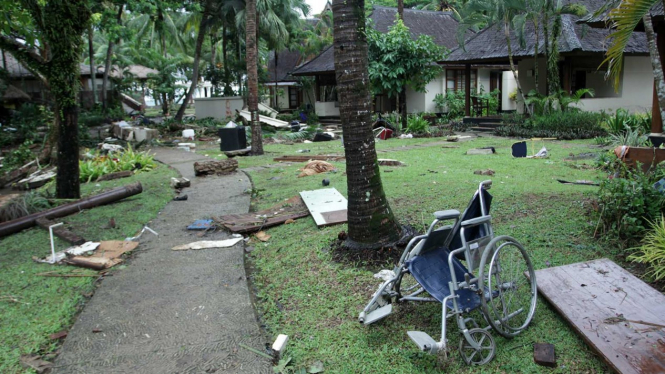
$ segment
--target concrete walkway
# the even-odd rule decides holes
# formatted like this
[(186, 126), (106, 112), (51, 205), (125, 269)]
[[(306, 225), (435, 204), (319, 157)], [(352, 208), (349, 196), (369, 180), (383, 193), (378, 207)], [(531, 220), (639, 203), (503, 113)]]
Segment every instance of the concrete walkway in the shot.
[(249, 212), (249, 194), (242, 193), (252, 184), (242, 171), (232, 175), (200, 178), (194, 177), (193, 162), (207, 160), (204, 156), (174, 149), (159, 148), (155, 150), (157, 160), (173, 167), (192, 181), (192, 186), (183, 190), (189, 200), (170, 202), (155, 220), (146, 224), (160, 234), (158, 238), (147, 232), (142, 236), (134, 259), (130, 260), (127, 267), (104, 279), (70, 331), (55, 363), (54, 373), (272, 373), (269, 360), (250, 351), (242, 345), (265, 352), (266, 339), (260, 331), (250, 299), (244, 268), (242, 242), (231, 248), (182, 251), (171, 251), (173, 246), (200, 240), (220, 240), (229, 237), (225, 232), (208, 233), (204, 238), (197, 237), (196, 232), (186, 231), (186, 226), (196, 219), (227, 214), (239, 214)]

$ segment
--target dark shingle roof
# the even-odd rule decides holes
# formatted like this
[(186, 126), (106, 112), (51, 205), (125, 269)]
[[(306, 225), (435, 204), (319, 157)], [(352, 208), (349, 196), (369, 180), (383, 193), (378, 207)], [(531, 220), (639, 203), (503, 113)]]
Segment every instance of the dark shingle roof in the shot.
[(334, 72), (335, 69), (334, 64), (334, 50), (333, 46), (330, 46), (313, 59), (291, 72), (291, 75), (302, 76), (312, 75), (316, 75), (322, 73)]
[(293, 77), (290, 76), (290, 72), (301, 62), (301, 52), (295, 51), (284, 50), (277, 53), (277, 66), (275, 66), (275, 51), (270, 51), (267, 68), (268, 74), (268, 82), (276, 82), (293, 81)]
[[(483, 30), (466, 40), (464, 48), (458, 47), (449, 54), (446, 61), (457, 62), (498, 61), (506, 61), (508, 57), (508, 50), (502, 25), (494, 25)], [(577, 23), (578, 17), (571, 15), (562, 15), (562, 32), (559, 38), (559, 50), (562, 55), (573, 53), (585, 53), (590, 54), (605, 53), (609, 44), (607, 37), (611, 31), (607, 29), (590, 28)], [(526, 40), (525, 47), (520, 47), (516, 35), (511, 30), (511, 45), (514, 57), (520, 57), (533, 56), (535, 49), (535, 36), (533, 24), (528, 22), (525, 28), (525, 36)], [(631, 38), (625, 50), (625, 54), (648, 54), (648, 49), (645, 36), (641, 33), (634, 33)], [(593, 11), (603, 1), (593, 0), (587, 0), (581, 2), (589, 11)], [(544, 41), (541, 33), (539, 44), (539, 54), (544, 50)]]
[[(430, 35), (436, 44), (450, 48), (457, 46), (456, 41), (456, 35), (458, 23), (452, 16), (451, 12), (440, 12), (409, 9), (404, 9), (404, 23), (410, 30), (411, 34), (414, 39), (421, 35)], [(293, 71), (291, 75), (313, 75), (334, 72), (334, 49), (331, 46), (312, 60)], [(375, 6), (370, 17), (376, 30), (384, 33), (388, 32), (389, 27), (393, 25), (396, 18), (397, 8), (379, 6)]]
[[(593, 12), (587, 16), (580, 19), (577, 23), (584, 23), (592, 27), (599, 28), (604, 28), (608, 27), (608, 18), (609, 8), (603, 13), (594, 17)], [(663, 2), (659, 1), (651, 8), (650, 13), (651, 14), (653, 23), (659, 23), (664, 21), (665, 12), (664, 9)], [(641, 21), (635, 29), (639, 31), (643, 31), (643, 26)]]
[[(458, 21), (454, 19), (451, 12), (431, 11), (408, 9), (404, 9), (404, 23), (409, 29), (413, 39), (417, 39), (421, 35), (429, 35), (437, 45), (443, 46), (451, 49), (457, 46), (455, 35), (458, 27)], [(376, 30), (383, 33), (387, 33), (396, 20), (397, 8), (378, 6), (374, 6), (373, 11), (370, 16)]]

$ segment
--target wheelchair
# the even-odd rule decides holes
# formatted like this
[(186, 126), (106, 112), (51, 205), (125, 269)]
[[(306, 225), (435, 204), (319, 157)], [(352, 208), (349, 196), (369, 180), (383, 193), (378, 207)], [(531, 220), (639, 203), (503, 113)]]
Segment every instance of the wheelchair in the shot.
[[(505, 338), (512, 338), (528, 327), (534, 316), (537, 299), (536, 278), (530, 257), (522, 245), (510, 236), (494, 236), (489, 213), (492, 197), (489, 193), (492, 181), (485, 181), (480, 183), (465, 211), (461, 214), (455, 209), (434, 212), (435, 219), (425, 234), (412, 238), (405, 249), (396, 267), (392, 270), (383, 270), (378, 274), (384, 281), (359, 316), (359, 321), (367, 326), (392, 314), (393, 302), (438, 302), (442, 304), (441, 340), (437, 341), (423, 331), (407, 331), (408, 336), (422, 351), (433, 354), (441, 353), (447, 355), (446, 323), (449, 318), (454, 318), (463, 337), (459, 344), (459, 352), (468, 365), (482, 365), (492, 361), (496, 352), (496, 345), (489, 331), (493, 330)], [(479, 308), (487, 326), (483, 328), (472, 318), (465, 315)]]

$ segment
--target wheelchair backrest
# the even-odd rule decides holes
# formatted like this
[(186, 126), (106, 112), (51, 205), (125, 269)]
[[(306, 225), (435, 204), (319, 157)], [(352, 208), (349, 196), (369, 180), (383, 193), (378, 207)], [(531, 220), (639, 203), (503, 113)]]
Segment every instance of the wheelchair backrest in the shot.
[[(462, 216), (453, 229), (453, 234), (449, 239), (447, 246), (451, 251), (462, 247), (463, 243), (461, 233), (461, 222), (471, 219), (489, 215), (492, 199), (492, 197), (486, 189), (480, 188), (474, 195), (466, 209), (462, 214)], [(491, 228), (487, 225), (484, 224), (472, 227), (469, 227), (464, 230), (464, 241), (469, 246), (469, 251), (460, 257), (467, 261), (467, 267), (470, 271), (474, 271), (478, 266), (480, 261), (480, 257), (485, 246), (491, 239)]]

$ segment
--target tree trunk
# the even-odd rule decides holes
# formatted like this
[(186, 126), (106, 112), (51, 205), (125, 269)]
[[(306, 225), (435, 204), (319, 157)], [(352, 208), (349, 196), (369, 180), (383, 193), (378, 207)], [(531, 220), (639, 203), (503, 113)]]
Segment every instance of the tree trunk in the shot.
[(545, 86), (545, 96), (549, 96), (551, 92), (549, 90), (549, 78), (547, 73), (547, 69), (549, 66), (548, 60), (549, 62), (549, 20), (550, 4), (550, 0), (547, 0), (544, 11), (543, 27), (544, 41), (544, 59), (546, 63)]
[(401, 230), (390, 208), (383, 189), (371, 124), (371, 104), (369, 88), (367, 43), (364, 31), (365, 25), (364, 0), (333, 0), (335, 66), (347, 170), (348, 202), (348, 235), (345, 245), (355, 248), (378, 248), (395, 242), (400, 238)]
[(658, 98), (658, 102), (661, 119), (665, 118), (665, 76), (663, 72), (660, 55), (657, 46), (652, 22), (650, 14), (648, 13), (643, 17), (643, 21), (648, 44), (653, 71), (654, 81)]
[(559, 57), (558, 46), (558, 38), (561, 33), (562, 22), (561, 15), (556, 15), (555, 18), (552, 29), (551, 42), (550, 55), (547, 63), (548, 83), (549, 87), (548, 90), (551, 95), (557, 95), (561, 89), (559, 75), (558, 61)]
[(208, 19), (210, 11), (210, 2), (206, 1), (199, 25), (199, 28), (196, 43), (193, 67), (193, 69), (190, 86), (174, 119), (176, 122), (181, 122), (190, 100), (197, 85), (199, 76), (199, 65), (202, 47), (207, 29)]
[(89, 62), (91, 78), (91, 85), (92, 101), (93, 107), (97, 102), (96, 77), (96, 70), (94, 66), (94, 57), (93, 34), (93, 27), (91, 23), (88, 28), (88, 46)]
[(539, 44), (539, 36), (540, 30), (539, 32), (538, 22), (534, 21), (533, 23), (535, 32), (535, 44), (534, 49), (535, 47), (534, 60), (534, 71), (535, 87), (535, 91), (539, 94), (540, 94), (539, 87), (539, 68), (538, 64)]
[(398, 0), (397, 3), (398, 6), (397, 9), (399, 17), (399, 19), (403, 20), (404, 6), (404, 1), (402, 0)]
[(507, 23), (504, 26), (504, 31), (507, 44), (508, 54), (511, 70), (513, 74), (515, 80), (518, 93), (522, 100), (524, 104), (524, 108), (526, 113), (530, 115), (531, 113), (530, 108), (526, 105), (525, 101), (525, 97), (519, 81), (516, 68), (513, 60), (512, 49), (511, 45), (509, 27)]
[(226, 26), (226, 22), (224, 19), (222, 27), (222, 63), (224, 70), (224, 89), (223, 96), (229, 96), (233, 95), (230, 83), (231, 79), (230, 71), (228, 67), (227, 60), (227, 46), (228, 40), (227, 42)]
[(256, 18), (256, 0), (246, 0), (246, 58), (248, 86), (248, 107), (250, 114), (251, 137), (252, 141), (251, 145), (252, 155), (263, 155), (263, 150), (261, 129), (259, 121), (258, 104), (258, 70), (257, 63), (258, 47)]
[(277, 50), (275, 50), (274, 61), (274, 90), (273, 94), (274, 98), (274, 104), (273, 108), (279, 111), (278, 98), (278, 91), (277, 72), (278, 58), (278, 54)]
[(402, 129), (406, 129), (408, 125), (408, 121), (406, 97), (406, 90), (404, 85), (402, 89), (399, 94), (400, 98), (400, 110), (402, 114), (401, 121), (401, 127)]
[[(105, 68), (103, 76), (102, 89), (102, 106), (105, 112), (108, 108), (108, 91), (107, 93), (108, 85), (108, 79), (111, 66), (111, 62), (112, 52), (114, 44), (112, 38), (110, 38), (108, 46), (106, 58), (105, 63)], [(117, 23), (120, 24), (122, 16), (124, 4), (120, 4), (117, 16)]]
[(162, 113), (164, 117), (168, 117), (170, 114), (170, 107), (167, 93), (162, 93), (162, 104), (161, 102), (162, 109)]

